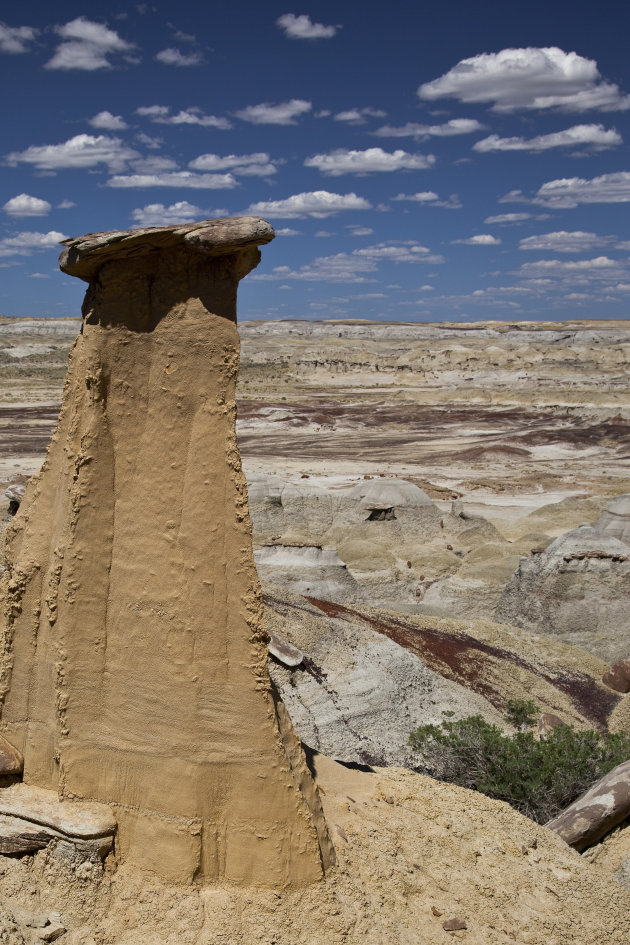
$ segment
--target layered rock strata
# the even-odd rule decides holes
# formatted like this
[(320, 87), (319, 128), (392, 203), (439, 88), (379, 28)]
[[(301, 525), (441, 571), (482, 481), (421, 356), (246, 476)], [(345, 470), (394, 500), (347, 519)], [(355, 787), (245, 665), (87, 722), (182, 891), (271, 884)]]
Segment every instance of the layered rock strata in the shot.
[(24, 756), (24, 782), (71, 797), (112, 804), (118, 826), (117, 847), (122, 856), (174, 880), (276, 885), (301, 884), (317, 879), (334, 857), (315, 788), (284, 708), (274, 697), (267, 672), (260, 592), (253, 560), (245, 483), (236, 441), (234, 390), (239, 360), (236, 307), (237, 282), (259, 263), (259, 245), (273, 239), (273, 228), (259, 218), (245, 217), (181, 226), (98, 234), (67, 241), (59, 262), (63, 271), (90, 282), (83, 307), (83, 328), (72, 352), (61, 413), (41, 474), (31, 481), (8, 538), (9, 569), (4, 578), (4, 637), (1, 669), (2, 733)]

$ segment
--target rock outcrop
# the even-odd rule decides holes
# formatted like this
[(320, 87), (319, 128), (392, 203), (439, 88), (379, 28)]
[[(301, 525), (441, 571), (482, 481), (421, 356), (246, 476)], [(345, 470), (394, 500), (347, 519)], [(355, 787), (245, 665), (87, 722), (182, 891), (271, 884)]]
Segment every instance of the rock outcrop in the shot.
[(278, 584), (296, 594), (309, 595), (328, 600), (343, 600), (349, 602), (359, 601), (366, 596), (364, 591), (347, 569), (334, 548), (323, 548), (318, 545), (292, 545), (273, 544), (263, 546), (254, 553), (257, 570), (263, 586)]
[(284, 707), (273, 695), (268, 675), (260, 593), (253, 560), (246, 490), (235, 434), (234, 388), (240, 358), (235, 309), (237, 284), (260, 260), (258, 245), (273, 239), (273, 228), (259, 218), (245, 217), (181, 226), (98, 234), (67, 241), (59, 263), (63, 271), (90, 282), (83, 307), (83, 327), (72, 353), (59, 422), (40, 475), (31, 481), (7, 539), (8, 570), (3, 579), (3, 652), (0, 674), (3, 736), (24, 756), (24, 782), (66, 798), (87, 799), (111, 804), (118, 824), (117, 851), (126, 859), (175, 881), (224, 881), (238, 884), (299, 885), (317, 879), (334, 857), (316, 791)]
[[(524, 630), (477, 620), (455, 620), (390, 612), (361, 603), (350, 606), (311, 597), (299, 597), (278, 586), (265, 587), (265, 620), (268, 631), (294, 646), (300, 657), (291, 662), (274, 657), (269, 670), (304, 744), (344, 762), (422, 767), (422, 758), (409, 747), (409, 733), (420, 724), (441, 724), (447, 711), (456, 719), (479, 714), (494, 725), (503, 726), (509, 699), (533, 699), (540, 708), (544, 728), (560, 723), (606, 731), (610, 717), (623, 697), (600, 681), (608, 666), (595, 656), (550, 638), (534, 635)], [(629, 720), (619, 719), (618, 731), (630, 731)]]
[(611, 663), (627, 658), (630, 653), (630, 612), (628, 606), (630, 590), (630, 550), (622, 541), (595, 528), (583, 525), (559, 537), (540, 553), (522, 559), (512, 579), (507, 585), (497, 608), (496, 615), (499, 621), (523, 627), (534, 632), (554, 635), (565, 642), (588, 650)]
[(630, 494), (625, 494), (616, 497), (610, 501), (596, 522), (594, 527), (600, 531), (623, 542), (630, 546)]

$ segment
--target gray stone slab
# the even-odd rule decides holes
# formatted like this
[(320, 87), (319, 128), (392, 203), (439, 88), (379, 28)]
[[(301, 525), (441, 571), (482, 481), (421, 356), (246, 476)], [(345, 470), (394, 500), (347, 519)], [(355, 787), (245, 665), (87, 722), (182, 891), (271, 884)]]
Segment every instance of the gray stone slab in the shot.
[(20, 783), (0, 789), (0, 814), (21, 819), (37, 825), (49, 827), (63, 836), (85, 840), (114, 835), (116, 828), (116, 821), (109, 806), (100, 803), (69, 800), (59, 800), (58, 795), (52, 791)]

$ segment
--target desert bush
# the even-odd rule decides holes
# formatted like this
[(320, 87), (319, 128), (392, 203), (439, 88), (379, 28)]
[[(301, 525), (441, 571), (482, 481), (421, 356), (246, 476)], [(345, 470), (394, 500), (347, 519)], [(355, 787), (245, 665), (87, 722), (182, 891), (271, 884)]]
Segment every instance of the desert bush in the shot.
[[(420, 726), (410, 734), (409, 744), (421, 756), (426, 767), (434, 777), (484, 794), (506, 802), (523, 814), (540, 823), (545, 823), (557, 815), (612, 768), (630, 758), (630, 736), (623, 734), (600, 733), (592, 730), (578, 731), (567, 725), (556, 726), (545, 738), (537, 738), (532, 731), (518, 731), (512, 736), (504, 734), (500, 728), (476, 715), (455, 721), (448, 717), (439, 725)], [(532, 718), (531, 705), (524, 704), (508, 710), (507, 720), (521, 726), (527, 724), (524, 717)]]
[(523, 731), (537, 723), (541, 711), (533, 700), (519, 700), (513, 699), (507, 701), (505, 719), (518, 730)]

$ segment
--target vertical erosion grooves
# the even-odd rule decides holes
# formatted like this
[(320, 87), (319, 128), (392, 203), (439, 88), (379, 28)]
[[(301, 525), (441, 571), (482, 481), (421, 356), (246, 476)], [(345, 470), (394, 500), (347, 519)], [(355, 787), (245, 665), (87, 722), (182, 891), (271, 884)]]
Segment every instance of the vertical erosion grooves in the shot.
[(265, 665), (266, 636), (262, 623), (260, 589), (254, 567), (246, 492), (235, 433), (235, 384), (240, 349), (235, 321), (236, 284), (260, 258), (256, 245), (229, 243), (251, 231), (259, 243), (264, 226), (213, 220), (205, 238), (186, 244), (185, 235), (193, 228), (197, 238), (205, 225), (92, 236), (74, 242), (61, 265), (91, 282), (84, 305), (84, 328), (74, 350), (59, 424), (37, 485), (30, 489), (10, 541), (0, 682), (5, 692), (1, 727), (25, 756), (25, 781), (74, 797), (111, 803), (118, 819), (118, 854), (171, 880), (288, 886), (316, 881), (335, 859), (317, 792), (283, 706), (274, 697)]

